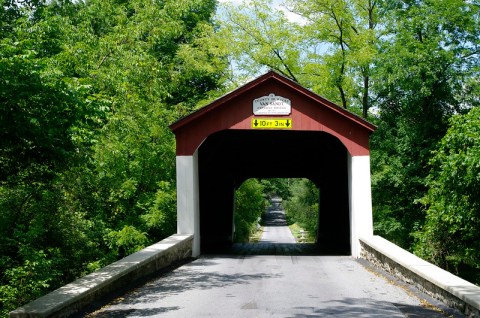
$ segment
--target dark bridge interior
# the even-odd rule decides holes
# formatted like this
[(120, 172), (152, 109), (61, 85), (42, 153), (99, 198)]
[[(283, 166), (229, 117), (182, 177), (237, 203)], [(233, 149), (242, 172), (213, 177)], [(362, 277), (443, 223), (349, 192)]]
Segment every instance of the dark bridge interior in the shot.
[(320, 253), (350, 255), (350, 232), (348, 190), (347, 150), (338, 139), (324, 132), (305, 131), (251, 130), (224, 130), (209, 136), (199, 148), (200, 220), (200, 236), (202, 253), (220, 252), (231, 247), (232, 241), (234, 198), (234, 190), (249, 178), (307, 178), (313, 181), (320, 189), (319, 207), (319, 224), (317, 236), (318, 249)]

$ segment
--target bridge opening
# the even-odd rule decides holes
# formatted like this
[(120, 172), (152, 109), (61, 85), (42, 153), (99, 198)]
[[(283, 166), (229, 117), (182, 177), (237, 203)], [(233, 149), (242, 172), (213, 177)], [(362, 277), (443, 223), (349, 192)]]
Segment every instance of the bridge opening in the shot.
[[(251, 178), (242, 183), (240, 187), (235, 190), (234, 207), (234, 222), (233, 243), (268, 243), (272, 244), (281, 243), (317, 243), (317, 231), (319, 220), (319, 190), (315, 184), (306, 178), (275, 178), (261, 179)], [(280, 227), (283, 229), (276, 229), (271, 227)]]
[(223, 130), (210, 135), (198, 149), (200, 230), (200, 244), (202, 253), (216, 253), (230, 250), (234, 239), (234, 191), (246, 180), (252, 178), (306, 178), (312, 181), (320, 191), (319, 200), (320, 209), (317, 236), (318, 252), (326, 254), (351, 255), (350, 238), (348, 171), (348, 154), (344, 145), (335, 137), (327, 133), (314, 131), (283, 131)]

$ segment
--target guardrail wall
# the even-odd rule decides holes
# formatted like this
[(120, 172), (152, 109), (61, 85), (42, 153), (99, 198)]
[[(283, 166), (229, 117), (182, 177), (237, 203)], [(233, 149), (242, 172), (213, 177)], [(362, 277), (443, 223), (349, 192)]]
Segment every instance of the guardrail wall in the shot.
[(451, 307), (456, 308), (461, 311), (468, 317), (480, 318), (480, 287), (462, 279), (434, 265), (423, 260), (379, 236), (374, 236), (370, 237), (365, 237), (360, 239), (361, 249), (361, 257), (399, 278), (405, 282), (413, 285), (420, 290), (441, 301)]
[(176, 234), (90, 274), (62, 287), (15, 310), (10, 313), (10, 318), (67, 317), (79, 311), (93, 302), (106, 296), (113, 292), (150, 275), (178, 261), (191, 257), (192, 249), (193, 235), (184, 235)]

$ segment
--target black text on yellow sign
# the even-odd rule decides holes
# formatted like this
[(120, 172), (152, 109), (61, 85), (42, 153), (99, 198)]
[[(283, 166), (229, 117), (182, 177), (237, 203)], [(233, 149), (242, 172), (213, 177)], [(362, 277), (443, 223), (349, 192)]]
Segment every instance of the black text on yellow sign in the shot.
[(250, 126), (254, 129), (291, 129), (293, 125), (292, 119), (288, 118), (276, 119), (252, 118), (252, 126)]

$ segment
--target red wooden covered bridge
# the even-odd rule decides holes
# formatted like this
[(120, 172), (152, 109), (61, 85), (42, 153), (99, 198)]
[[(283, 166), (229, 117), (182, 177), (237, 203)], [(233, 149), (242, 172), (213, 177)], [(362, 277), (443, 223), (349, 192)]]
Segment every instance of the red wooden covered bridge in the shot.
[(222, 248), (232, 244), (233, 228), (234, 192), (247, 178), (307, 178), (313, 181), (320, 190), (319, 207), (319, 222), (317, 241), (320, 250), (325, 253), (343, 254), (359, 256), (359, 235), (373, 235), (371, 201), (369, 137), (376, 127), (372, 124), (277, 73), (271, 71), (171, 125), (176, 138), (177, 150), (177, 220), (179, 234), (194, 234), (194, 255)]

